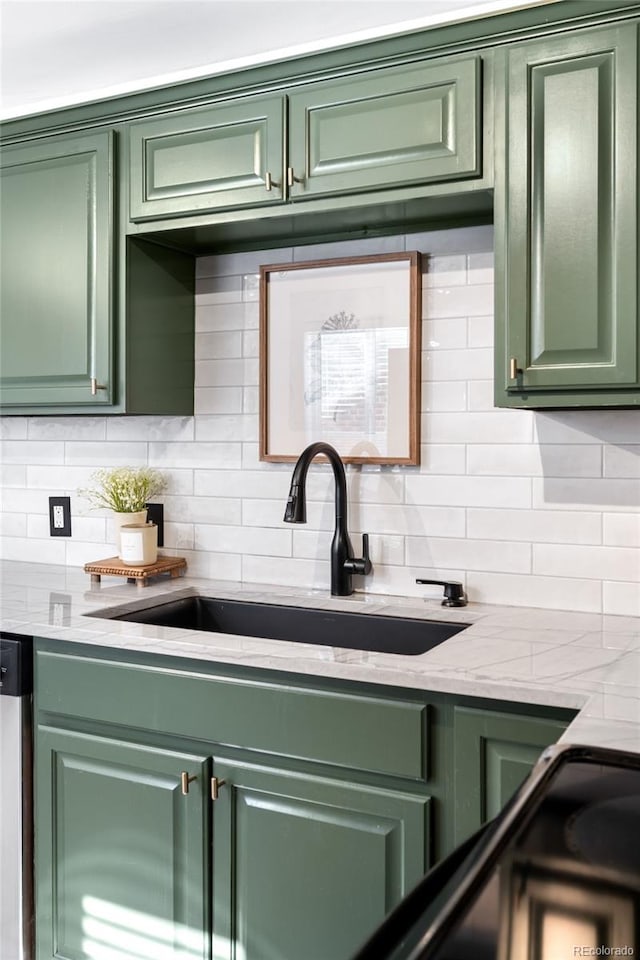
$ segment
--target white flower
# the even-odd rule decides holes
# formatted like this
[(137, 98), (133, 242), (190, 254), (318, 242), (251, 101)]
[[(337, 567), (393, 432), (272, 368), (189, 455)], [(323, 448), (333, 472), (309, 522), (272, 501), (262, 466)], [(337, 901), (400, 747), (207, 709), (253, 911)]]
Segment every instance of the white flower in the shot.
[(167, 484), (165, 476), (159, 471), (151, 468), (118, 467), (113, 469), (101, 469), (92, 474), (91, 480), (97, 485), (93, 488), (78, 490), (79, 494), (87, 499), (97, 508), (106, 507), (118, 513), (133, 513), (143, 510), (149, 499), (163, 491)]

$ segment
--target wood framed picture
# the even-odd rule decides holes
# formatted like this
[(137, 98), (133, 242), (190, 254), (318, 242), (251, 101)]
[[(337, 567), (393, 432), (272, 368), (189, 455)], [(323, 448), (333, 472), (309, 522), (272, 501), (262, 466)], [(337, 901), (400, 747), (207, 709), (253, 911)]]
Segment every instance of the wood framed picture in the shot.
[(420, 253), (410, 252), (261, 266), (260, 279), (260, 459), (268, 461), (294, 461), (309, 443), (322, 440), (334, 445), (345, 463), (419, 464), (421, 285)]

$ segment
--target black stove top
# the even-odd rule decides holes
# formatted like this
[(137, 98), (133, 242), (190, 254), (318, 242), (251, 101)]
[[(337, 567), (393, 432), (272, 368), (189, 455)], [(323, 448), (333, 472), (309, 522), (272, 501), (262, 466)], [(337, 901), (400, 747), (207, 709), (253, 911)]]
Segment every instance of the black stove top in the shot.
[(609, 750), (558, 746), (547, 751), (529, 779), (500, 817), (453, 858), (431, 871), (358, 956), (356, 960), (567, 960), (577, 957), (637, 957), (640, 951), (640, 756)]

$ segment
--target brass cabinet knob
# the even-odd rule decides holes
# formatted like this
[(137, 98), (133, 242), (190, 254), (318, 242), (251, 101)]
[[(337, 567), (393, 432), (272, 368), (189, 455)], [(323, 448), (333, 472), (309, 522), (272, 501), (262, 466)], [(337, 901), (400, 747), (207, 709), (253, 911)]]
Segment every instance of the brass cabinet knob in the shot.
[(221, 787), (227, 783), (224, 779), (219, 779), (215, 777), (211, 777), (211, 799), (215, 801), (218, 799), (220, 786)]
[(280, 183), (274, 180), (270, 171), (265, 172), (265, 188), (267, 191), (271, 191), (273, 187), (280, 188)]
[(189, 784), (197, 779), (197, 775), (189, 776), (188, 772), (184, 771), (181, 774), (181, 790), (183, 795), (188, 795), (189, 791)]
[(96, 377), (90, 377), (90, 388), (92, 397), (97, 395), (98, 390), (107, 390), (107, 386), (103, 384), (99, 384)]
[(522, 369), (518, 366), (516, 357), (511, 357), (509, 361), (509, 379), (516, 380), (519, 374), (522, 374)]
[(293, 167), (287, 167), (287, 184), (289, 188), (293, 187), (295, 183), (303, 183), (304, 181), (303, 179), (295, 176), (294, 169)]

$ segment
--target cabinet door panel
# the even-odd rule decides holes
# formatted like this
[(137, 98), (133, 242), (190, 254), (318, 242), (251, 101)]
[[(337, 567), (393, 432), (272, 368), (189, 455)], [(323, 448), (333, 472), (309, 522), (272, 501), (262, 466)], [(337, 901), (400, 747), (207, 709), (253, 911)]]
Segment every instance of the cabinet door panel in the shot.
[[(110, 401), (113, 387), (111, 331), (112, 315), (112, 209), (113, 205), (112, 134), (107, 132), (77, 137), (55, 138), (47, 142), (3, 149), (2, 160), (0, 262), (2, 271), (0, 315), (2, 350), (0, 354), (0, 402), (7, 406), (23, 404), (71, 404), (102, 405)], [(106, 388), (91, 394), (92, 376)]]
[[(500, 357), (499, 383), (513, 390), (575, 389), (587, 387), (624, 387), (638, 382), (637, 285), (637, 126), (636, 29), (621, 28), (534, 43), (512, 52), (509, 57), (508, 90), (507, 255), (505, 272), (507, 323), (506, 357)], [(507, 362), (513, 356), (522, 372), (518, 381), (510, 379)]]
[(566, 726), (563, 722), (460, 707), (456, 707), (454, 714), (455, 767), (456, 842), (461, 842), (483, 823), (498, 814), (528, 775), (545, 747), (556, 742)]
[[(206, 758), (145, 747), (93, 736), (40, 728), (37, 740), (38, 757), (36, 809), (36, 922), (39, 960), (60, 957), (87, 960), (100, 956), (188, 957), (193, 960), (209, 960), (209, 935), (207, 825)], [(185, 797), (181, 794), (181, 771), (197, 776)]]
[[(284, 120), (284, 97), (271, 97), (235, 101), (227, 105), (193, 109), (157, 119), (132, 123), (129, 128), (131, 171), (130, 216), (135, 221), (191, 214), (236, 206), (279, 202), (283, 199), (282, 185)], [(274, 183), (269, 189), (268, 174)]]
[(229, 960), (240, 955), (245, 960), (346, 960), (426, 870), (428, 798), (410, 794), (217, 760), (214, 772), (226, 781), (214, 806), (214, 960)]
[(479, 57), (451, 63), (380, 70), (345, 80), (314, 84), (290, 95), (290, 162), (296, 179), (290, 189), (292, 200), (319, 195), (476, 176), (480, 173), (479, 129), (480, 113), (480, 72)]

